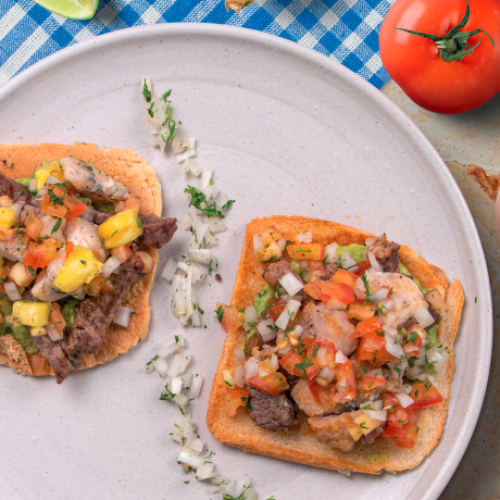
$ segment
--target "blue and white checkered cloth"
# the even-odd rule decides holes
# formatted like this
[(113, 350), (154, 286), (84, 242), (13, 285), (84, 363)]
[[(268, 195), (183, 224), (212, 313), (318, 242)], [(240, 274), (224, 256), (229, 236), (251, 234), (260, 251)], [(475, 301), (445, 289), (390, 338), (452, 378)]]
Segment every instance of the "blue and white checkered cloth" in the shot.
[(378, 33), (384, 17), (394, 0), (257, 0), (238, 14), (226, 11), (223, 0), (101, 0), (97, 15), (90, 21), (72, 21), (51, 13), (29, 0), (0, 0), (0, 85), (21, 71), (45, 57), (65, 47), (94, 36), (133, 26), (148, 24), (178, 22), (203, 22), (245, 27), (276, 35), (299, 43), (335, 59), (379, 88), (390, 78), (382, 65), (379, 52)]

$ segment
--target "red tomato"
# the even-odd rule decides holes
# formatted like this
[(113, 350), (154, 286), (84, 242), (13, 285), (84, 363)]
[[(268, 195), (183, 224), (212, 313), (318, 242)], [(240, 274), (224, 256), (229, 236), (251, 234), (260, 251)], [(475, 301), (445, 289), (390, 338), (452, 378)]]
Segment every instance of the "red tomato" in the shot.
[(371, 266), (370, 261), (365, 261), (367, 262), (362, 262), (357, 264), (357, 268), (354, 274), (358, 276), (358, 277), (365, 273), (365, 271)]
[(70, 254), (74, 251), (75, 245), (69, 240), (65, 242), (65, 254), (66, 258), (68, 258)]
[(392, 362), (396, 360), (394, 356), (387, 352), (385, 345), (385, 337), (380, 337), (375, 333), (370, 333), (363, 337), (357, 349), (355, 357), (356, 361), (361, 361), (365, 360), (370, 362), (375, 366), (379, 367), (388, 362)]
[(37, 219), (33, 211), (29, 211), (25, 219), (24, 224), (26, 228), (26, 233), (30, 238), (35, 239), (39, 237), (40, 233), (44, 226), (41, 220)]
[(271, 307), (270, 311), (269, 315), (270, 313), (271, 318), (275, 321), (278, 319), (279, 315), (280, 312), (281, 314), (284, 310), (286, 306), (286, 303), (282, 304), (277, 306)]
[(321, 357), (325, 357), (327, 362), (335, 360), (336, 348), (334, 343), (332, 342), (321, 340), (317, 340), (313, 338), (307, 338), (303, 340), (307, 353), (309, 357), (316, 357), (319, 353)]
[(357, 280), (358, 280), (359, 276), (351, 272), (341, 269), (339, 269), (330, 279), (331, 282), (336, 283), (343, 283), (353, 288), (354, 288)]
[(414, 400), (413, 404), (408, 407), (411, 409), (417, 409), (429, 406), (440, 403), (444, 400), (438, 390), (433, 385), (429, 383), (416, 383), (412, 384), (413, 389), (410, 395)]
[(363, 336), (367, 334), (377, 333), (382, 333), (383, 329), (379, 318), (374, 316), (374, 317), (361, 321), (358, 324), (355, 331), (348, 338), (355, 338)]
[(343, 403), (351, 400), (356, 397), (356, 382), (355, 375), (351, 361), (346, 363), (340, 363), (336, 365), (336, 373), (335, 375), (337, 380), (336, 389), (338, 391), (335, 396), (335, 401)]
[(239, 407), (246, 406), (248, 401), (249, 393), (249, 389), (245, 387), (246, 388), (234, 388), (232, 389), (226, 388), (226, 392), (223, 405), (223, 410), (226, 415), (231, 417), (235, 416)]
[(67, 219), (75, 218), (79, 215), (87, 212), (87, 205), (83, 203), (79, 200), (67, 194), (64, 197), (63, 203), (67, 210), (67, 212), (65, 215)]
[[(500, 3), (496, 0), (470, 0), (470, 17), (459, 33), (470, 32), (477, 29), (485, 30), (494, 40), (496, 48), (484, 32), (468, 38), (467, 42), (470, 48), (481, 42), (470, 54), (464, 56), (462, 60), (447, 62), (441, 57), (440, 51), (434, 41), (396, 29), (401, 28), (442, 37), (461, 22), (466, 11), (466, 0), (397, 0), (389, 11), (382, 25), (379, 38), (382, 61), (388, 73), (403, 89), (410, 98), (419, 105), (431, 111), (450, 114), (468, 111), (485, 103), (500, 91)], [(453, 43), (445, 41), (440, 43), (448, 44)], [(443, 51), (444, 55), (452, 53)]]
[(327, 302), (330, 300), (337, 300), (347, 305), (354, 301), (354, 289), (347, 285), (342, 283), (334, 283), (327, 281), (316, 280), (315, 282), (309, 283), (304, 286), (304, 292), (312, 297), (316, 300), (320, 300), (323, 302)]
[(409, 423), (401, 427), (395, 426), (391, 424), (387, 425), (382, 434), (382, 437), (393, 440), (394, 444), (399, 447), (409, 448), (413, 448), (415, 444), (417, 432), (417, 424)]
[(133, 253), (133, 252), (130, 248), (130, 244), (126, 244), (125, 246), (118, 247), (111, 250), (112, 255), (116, 257), (121, 263), (125, 262)]
[(54, 239), (49, 238), (44, 243), (37, 245), (30, 241), (29, 248), (26, 254), (23, 262), (25, 266), (30, 266), (34, 269), (47, 267), (49, 263), (57, 257), (57, 247)]
[(411, 420), (412, 414), (412, 410), (402, 408), (401, 406), (397, 407), (392, 413), (388, 412), (388, 420), (390, 424), (397, 427), (401, 427), (407, 425)]
[(286, 354), (283, 358), (279, 360), (279, 364), (289, 373), (296, 376), (304, 378), (304, 374), (296, 368), (296, 365), (300, 363), (304, 360), (303, 356), (299, 355), (295, 350), (291, 350), (288, 354)]
[[(422, 338), (418, 335), (415, 341), (406, 343), (403, 347), (403, 351), (409, 355), (410, 356), (418, 356), (420, 353), (420, 349), (422, 346)], [(418, 348), (415, 350), (413, 349)]]
[(377, 377), (365, 375), (363, 377), (363, 388), (367, 391), (384, 385), (388, 382), (384, 379), (379, 377)]
[(321, 372), (321, 366), (315, 363), (305, 368), (306, 375), (308, 380), (314, 380), (317, 375)]
[(66, 323), (62, 314), (60, 306), (57, 302), (51, 303), (52, 309), (49, 315), (49, 322), (54, 325), (55, 328), (60, 335), (63, 336), (63, 331), (66, 325)]
[(288, 244), (287, 249), (289, 255), (292, 260), (311, 260), (322, 261), (324, 258), (324, 244), (320, 243), (313, 243), (309, 244)]
[(261, 378), (262, 377), (257, 376), (251, 377), (247, 380), (247, 384), (259, 389), (262, 391), (274, 396), (290, 388), (284, 375), (278, 372), (276, 372), (265, 376)]

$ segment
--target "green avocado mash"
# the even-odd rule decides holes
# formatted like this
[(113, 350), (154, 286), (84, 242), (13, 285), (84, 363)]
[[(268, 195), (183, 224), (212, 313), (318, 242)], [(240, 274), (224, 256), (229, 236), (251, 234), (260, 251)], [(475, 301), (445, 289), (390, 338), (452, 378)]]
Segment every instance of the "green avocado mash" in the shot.
[(347, 246), (338, 246), (337, 251), (340, 258), (343, 252), (347, 250), (350, 257), (354, 259), (358, 263), (363, 262), (364, 251), (369, 249), (366, 246), (357, 244), (351, 244)]
[(275, 292), (270, 286), (266, 284), (266, 285), (258, 294), (254, 302), (254, 306), (259, 315), (263, 312), (267, 310), (269, 306), (268, 301), (274, 296)]

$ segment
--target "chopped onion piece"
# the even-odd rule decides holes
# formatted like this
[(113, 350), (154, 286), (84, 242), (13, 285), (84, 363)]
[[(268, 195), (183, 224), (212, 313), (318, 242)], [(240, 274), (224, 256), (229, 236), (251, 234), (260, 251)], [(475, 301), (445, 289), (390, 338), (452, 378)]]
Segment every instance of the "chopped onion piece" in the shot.
[(199, 312), (198, 309), (193, 307), (193, 310), (190, 316), (191, 321), (191, 325), (196, 328), (199, 328), (201, 325), (201, 317)]
[(175, 291), (171, 304), (171, 308), (174, 315), (178, 317), (185, 315), (187, 310), (187, 296), (185, 291)]
[(45, 328), (46, 328), (48, 336), (52, 339), (50, 340), (56, 341), (60, 340), (64, 337), (59, 333), (54, 325), (49, 323)]
[(175, 395), (181, 394), (183, 386), (183, 379), (180, 377), (173, 377), (171, 381), (171, 392)]
[(170, 258), (167, 263), (162, 273), (162, 277), (168, 281), (171, 282), (175, 273), (177, 269), (177, 265), (178, 263), (176, 259), (172, 258)]
[(400, 341), (396, 338), (398, 337), (393, 337), (390, 335), (386, 334), (385, 336), (386, 344), (386, 350), (391, 354), (397, 358), (400, 358), (403, 354), (403, 350), (401, 346)]
[(370, 301), (375, 301), (373, 302), (380, 301), (386, 299), (390, 291), (386, 288), (381, 288), (375, 292), (370, 294)]
[(187, 159), (196, 156), (196, 152), (193, 150), (188, 150), (176, 155), (176, 159), (178, 163), (181, 163), (185, 161)]
[(172, 295), (177, 291), (185, 291), (186, 287), (186, 279), (185, 277), (178, 274), (175, 274), (172, 279), (172, 281), (170, 287), (170, 291)]
[(213, 469), (214, 469), (214, 465), (213, 463), (209, 461), (205, 461), (196, 471), (196, 473), (197, 479), (202, 480), (212, 477)]
[(206, 273), (199, 268), (193, 264), (189, 267), (191, 267), (191, 282), (193, 285), (205, 277)]
[(16, 223), (20, 223), (21, 217), (21, 212), (26, 203), (22, 201), (18, 201), (10, 206), (9, 208), (15, 211), (15, 221)]
[(373, 410), (378, 411), (382, 410), (383, 408), (383, 400), (376, 400), (371, 403)]
[(244, 315), (244, 327), (246, 331), (250, 329), (250, 327), (247, 323), (255, 322), (259, 317), (260, 316), (253, 305), (249, 305), (245, 310)]
[(11, 282), (6, 282), (3, 284), (5, 292), (10, 300), (14, 302), (15, 301), (20, 301), (22, 300), (22, 296), (21, 296), (15, 283)]
[(343, 364), (349, 362), (349, 358), (347, 357), (339, 350), (336, 354), (336, 363), (339, 364)]
[(254, 357), (250, 357), (245, 364), (245, 365), (246, 376), (245, 374), (246, 380), (258, 374), (259, 372), (258, 366), (258, 362)]
[(177, 264), (178, 268), (187, 273), (189, 272), (189, 268), (188, 264), (185, 263), (181, 261), (180, 260)]
[(185, 353), (181, 354), (177, 354), (173, 359), (170, 365), (170, 367), (167, 373), (170, 377), (174, 378), (181, 374), (185, 371), (190, 360), (188, 355), (187, 357)]
[(241, 365), (238, 365), (235, 370), (235, 372), (233, 378), (235, 385), (240, 388), (243, 388), (245, 384), (245, 378), (246, 372), (245, 368)]
[(369, 418), (379, 421), (383, 422), (387, 421), (387, 411), (379, 410), (381, 411), (375, 410), (363, 410)]
[(113, 272), (119, 267), (121, 263), (116, 256), (110, 256), (106, 261), (103, 266), (102, 271), (102, 275), (106, 278), (110, 277)]
[(299, 279), (295, 277), (293, 273), (289, 273), (279, 278), (279, 282), (281, 286), (285, 289), (290, 296), (296, 295), (299, 291), (303, 289), (304, 285)]
[(209, 263), (211, 258), (211, 254), (210, 250), (206, 249), (200, 249), (198, 250), (189, 250), (188, 255), (190, 259), (194, 262), (196, 262), (202, 264), (207, 264)]
[(340, 262), (340, 267), (351, 272), (355, 272), (357, 269), (357, 264), (355, 260), (349, 255), (348, 250), (343, 250)]
[(214, 170), (213, 168), (208, 168), (210, 169), (203, 170), (202, 169), (200, 181), (201, 179), (201, 190), (203, 190), (210, 185), (210, 181), (212, 177)]
[(278, 247), (279, 247), (282, 252), (285, 250), (286, 244), (286, 239), (282, 237), (277, 242)]
[(313, 239), (313, 236), (311, 231), (307, 230), (297, 235), (296, 240), (299, 243), (308, 244), (312, 243)]
[(257, 330), (261, 336), (264, 342), (267, 342), (275, 338), (277, 333), (274, 320), (271, 318), (261, 321), (257, 326)]
[(202, 375), (198, 374), (196, 374), (193, 379), (191, 386), (189, 390), (192, 395), (196, 398), (199, 397), (203, 384), (204, 379), (203, 379)]
[(129, 326), (130, 319), (130, 315), (131, 313), (130, 308), (121, 306), (117, 311), (113, 320), (114, 323), (123, 327), (128, 328)]
[(260, 250), (264, 248), (264, 245), (260, 235), (259, 234), (255, 234), (253, 237), (253, 245), (254, 251), (257, 255), (258, 250)]
[(404, 392), (399, 392), (401, 393), (394, 393), (394, 395), (398, 400), (403, 408), (406, 408), (413, 404), (414, 400), (408, 395)]
[(289, 321), (293, 321), (297, 313), (301, 306), (301, 302), (296, 300), (290, 299), (287, 303), (285, 308), (278, 318), (276, 322), (276, 326), (281, 329), (285, 330), (287, 326)]
[(371, 251), (368, 251), (367, 253), (371, 266), (374, 270), (376, 272), (383, 272), (383, 268), (382, 267), (375, 256)]
[(323, 367), (321, 371), (317, 376), (318, 378), (323, 380), (328, 383), (332, 382), (335, 376), (335, 371), (334, 369), (329, 367), (330, 366), (323, 366)]
[(151, 362), (154, 366), (154, 367), (158, 372), (163, 379), (167, 373), (168, 367), (168, 366), (167, 362), (161, 357)]
[(235, 357), (239, 364), (244, 364), (246, 360), (245, 354), (243, 350), (239, 348), (236, 348), (235, 347), (234, 352)]
[(433, 325), (435, 321), (433, 317), (429, 312), (427, 308), (422, 308), (417, 311), (413, 315), (415, 319), (419, 324), (422, 328), (428, 328), (426, 327)]
[(186, 441), (186, 446), (190, 449), (195, 451), (199, 453), (203, 451), (204, 445), (200, 438), (194, 438)]
[(212, 221), (209, 223), (210, 229), (210, 231), (214, 234), (224, 231), (226, 228), (226, 226), (224, 222), (215, 220), (217, 221)]
[(37, 183), (36, 179), (30, 179), (28, 186), (28, 189), (33, 192), (36, 192), (37, 190)]
[(205, 459), (197, 456), (185, 450), (183, 450), (177, 457), (176, 461), (182, 464), (185, 464), (195, 469), (197, 469), (204, 463)]
[(210, 229), (206, 234), (205, 233), (204, 239), (206, 246), (211, 247), (215, 246), (216, 245), (218, 240), (217, 239), (214, 234)]
[(183, 379), (183, 383), (182, 387), (187, 389), (191, 386), (193, 379), (193, 374), (189, 372), (186, 372), (182, 378)]
[(337, 243), (333, 243), (326, 246), (324, 251), (325, 261), (328, 264), (332, 264), (337, 262), (338, 260), (338, 256), (337, 251), (338, 245)]

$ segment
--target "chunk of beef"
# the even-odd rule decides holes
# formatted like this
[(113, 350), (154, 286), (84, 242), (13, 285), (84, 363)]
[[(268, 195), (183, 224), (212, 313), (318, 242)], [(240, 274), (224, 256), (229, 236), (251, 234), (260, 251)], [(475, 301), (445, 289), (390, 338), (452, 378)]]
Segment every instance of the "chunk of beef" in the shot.
[(436, 324), (439, 324), (441, 321), (441, 316), (437, 310), (433, 308), (431, 304), (428, 301), (428, 310), (431, 315), (434, 319), (434, 323), (428, 327), (430, 328)]
[(321, 280), (326, 281), (330, 279), (340, 268), (340, 266), (336, 264), (327, 264), (325, 267), (326, 274), (325, 274), (321, 276), (320, 277)]
[(120, 273), (112, 275), (110, 279), (113, 289), (112, 293), (88, 298), (82, 301), (78, 306), (75, 324), (71, 331), (68, 339), (63, 345), (65, 351), (71, 357), (76, 356), (82, 352), (97, 353), (100, 349), (104, 338), (118, 309), (130, 291), (132, 285), (139, 282), (145, 275), (141, 273), (144, 263), (135, 254), (125, 262)]
[(111, 213), (96, 211), (96, 212), (93, 217), (94, 221), (95, 224), (100, 225), (113, 215), (115, 214)]
[(249, 415), (257, 424), (266, 429), (274, 431), (280, 431), (286, 429), (295, 424), (295, 411), (292, 403), (288, 397), (283, 393), (273, 396), (250, 386), (250, 396)]
[(10, 179), (1, 173), (0, 174), (0, 196), (8, 196), (15, 202), (19, 201), (28, 202), (30, 194), (23, 185)]
[(387, 423), (385, 422), (384, 422), (367, 434), (362, 436), (359, 441), (362, 444), (368, 445), (372, 445), (375, 441), (376, 438), (382, 434), (385, 428)]
[(159, 249), (170, 241), (177, 229), (176, 218), (160, 217), (153, 214), (141, 216), (144, 232), (140, 239), (141, 243), (156, 249)]
[(318, 438), (332, 448), (344, 451), (350, 451), (353, 447), (355, 442), (348, 432), (346, 424), (352, 422), (351, 416), (347, 413), (339, 415), (314, 416), (309, 418), (308, 422)]
[(61, 384), (64, 379), (75, 369), (58, 342), (53, 342), (47, 334), (42, 336), (33, 337), (33, 339), (35, 344), (42, 354), (42, 355), (46, 357), (50, 364), (56, 376), (58, 384)]
[(399, 250), (400, 246), (395, 243), (390, 243), (393, 247), (393, 251), (391, 255), (385, 264), (383, 264), (383, 272), (396, 273), (400, 272), (399, 269), (399, 262), (400, 262), (398, 250)]
[[(368, 245), (369, 250), (373, 253), (383, 268), (384, 272), (399, 272), (398, 263), (399, 265), (399, 257), (393, 256), (394, 254), (398, 255), (398, 251), (401, 246), (396, 243), (388, 241), (385, 233), (378, 237)], [(388, 269), (385, 269), (386, 264)]]
[(294, 271), (292, 269), (289, 262), (284, 259), (281, 259), (276, 262), (269, 264), (265, 270), (263, 276), (268, 285), (272, 288), (275, 289), (278, 283), (278, 278), (290, 273), (294, 275), (298, 279), (303, 282), (299, 275)]
[(278, 372), (282, 373), (285, 377), (287, 381), (289, 386), (289, 390), (291, 391), (300, 380), (300, 377), (290, 374), (286, 369), (281, 366), (280, 366), (278, 370)]

